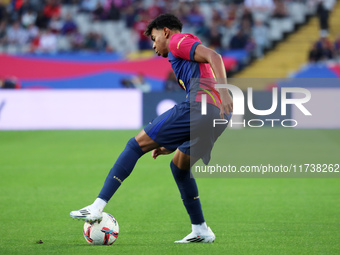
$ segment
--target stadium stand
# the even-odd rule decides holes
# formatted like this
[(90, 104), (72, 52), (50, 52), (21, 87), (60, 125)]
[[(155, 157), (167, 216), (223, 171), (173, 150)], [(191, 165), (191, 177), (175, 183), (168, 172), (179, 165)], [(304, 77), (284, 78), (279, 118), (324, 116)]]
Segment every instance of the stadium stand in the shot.
[[(278, 0), (258, 1), (254, 0), (236, 1), (177, 1), (147, 0), (143, 1), (101, 0), (66, 1), (50, 0), (13, 0), (0, 3), (0, 58), (2, 63), (7, 63), (0, 70), (0, 76), (14, 76), (21, 80), (22, 88), (117, 88), (125, 87), (122, 81), (143, 74), (154, 91), (164, 90), (164, 82), (169, 75), (171, 68), (166, 60), (154, 56), (152, 50), (139, 50), (150, 48), (150, 41), (142, 39), (142, 32), (149, 20), (166, 11), (171, 11), (181, 18), (184, 24), (183, 31), (197, 34), (204, 44), (216, 49), (222, 55), (229, 76), (244, 70), (235, 77), (285, 77), (300, 67), (306, 60), (306, 45), (310, 45), (310, 40), (317, 40), (317, 0), (309, 1)], [(44, 75), (34, 70), (27, 70), (27, 65), (44, 68)], [(331, 28), (335, 19), (333, 14), (331, 20)], [(338, 3), (335, 12), (340, 8)]]
[[(340, 32), (340, 22), (339, 18), (340, 12), (340, 6), (339, 1), (336, 2), (330, 17), (330, 29), (329, 34), (324, 34), (320, 29), (317, 11), (317, 2), (315, 1), (314, 7), (309, 9), (304, 9), (302, 3), (291, 3), (289, 9), (292, 16), (296, 17), (297, 24), (302, 23), (294, 33), (290, 34), (287, 38), (276, 45), (275, 50), (271, 51), (262, 59), (254, 61), (251, 66), (236, 75), (235, 78), (282, 78), (286, 77), (307, 78), (330, 78), (339, 77), (339, 60), (336, 50), (334, 52), (334, 58), (329, 60), (323, 59), (314, 63), (309, 63), (309, 55), (311, 47), (324, 38), (328, 38), (329, 42), (335, 45), (334, 48), (336, 49), (336, 39)], [(298, 19), (299, 10), (305, 10), (305, 21)], [(263, 83), (258, 83), (255, 89), (262, 90), (266, 88), (267, 84)], [(309, 19), (309, 15), (312, 15)]]

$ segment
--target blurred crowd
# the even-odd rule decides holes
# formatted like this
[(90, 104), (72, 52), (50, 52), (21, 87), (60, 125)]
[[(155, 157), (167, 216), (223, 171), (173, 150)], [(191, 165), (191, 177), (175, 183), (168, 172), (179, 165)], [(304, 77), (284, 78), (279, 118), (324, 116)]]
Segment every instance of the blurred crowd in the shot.
[(101, 34), (91, 33), (84, 35), (79, 34), (78, 29), (78, 25), (73, 19), (71, 13), (67, 13), (62, 17), (61, 10), (62, 4), (70, 4), (66, 1), (52, 0), (3, 0), (0, 4), (0, 44), (6, 51), (6, 47), (16, 47), (19, 52), (39, 52), (54, 53), (58, 51), (58, 36), (63, 36), (72, 35), (71, 39), (72, 45), (74, 50), (80, 49), (99, 50), (109, 50), (107, 43)]
[(313, 63), (314, 62), (327, 61), (332, 60), (336, 60), (340, 61), (340, 34), (334, 42), (333, 42), (327, 37), (321, 37), (319, 40), (312, 44), (311, 50), (309, 51), (308, 58), (309, 62)]
[(6, 77), (0, 77), (0, 89), (19, 89), (21, 88), (21, 84), (19, 80), (16, 77), (12, 76), (8, 76)]
[[(258, 57), (262, 56), (264, 50), (268, 45), (268, 18), (285, 18), (288, 14), (286, 4), (293, 1), (308, 2), (304, 0), (207, 0), (203, 1), (193, 0), (94, 0), (2, 0), (0, 4), (0, 45), (2, 51), (6, 51), (7, 47), (17, 47), (17, 52), (44, 52), (53, 53), (59, 51), (58, 44), (58, 39), (67, 38), (71, 50), (106, 51), (113, 51), (117, 50), (107, 40), (108, 34), (90, 31), (85, 34), (81, 33), (79, 28), (83, 24), (77, 23), (74, 16), (81, 13), (90, 15), (92, 21), (115, 22), (119, 21), (124, 23), (123, 29), (129, 29), (137, 35), (136, 49), (142, 50), (151, 48), (150, 40), (143, 33), (149, 21), (161, 14), (167, 12), (175, 13), (184, 23), (183, 32), (192, 32), (199, 36), (204, 43), (218, 50), (233, 49), (245, 49), (254, 53)], [(67, 11), (70, 7), (75, 7), (76, 11), (72, 13)]]
[[(336, 59), (340, 59), (340, 36), (333, 42), (328, 39), (329, 28), (328, 19), (336, 0), (37, 0), (0, 0), (0, 52), (15, 53), (55, 53), (66, 50), (60, 46), (60, 42), (66, 40), (69, 46), (66, 51), (82, 51), (105, 52), (120, 51), (112, 42), (118, 41), (119, 36), (126, 30), (135, 35), (136, 40), (126, 38), (135, 44), (134, 50), (140, 50), (151, 49), (151, 40), (144, 35), (145, 29), (149, 22), (160, 14), (168, 12), (175, 14), (183, 23), (183, 32), (193, 33), (199, 37), (203, 43), (221, 53), (227, 50), (245, 50), (254, 57), (261, 58), (265, 50), (270, 47), (270, 23), (273, 19), (282, 20), (291, 18), (291, 13), (288, 7), (292, 2), (315, 7), (315, 14), (319, 16), (320, 39), (313, 44), (308, 56), (310, 62)], [(122, 86), (128, 88), (139, 88), (144, 92), (149, 92), (152, 88), (146, 81), (143, 74), (138, 74), (135, 78), (121, 80)], [(79, 18), (80, 14), (89, 18), (87, 22), (101, 24), (122, 24), (116, 31), (108, 30), (84, 30), (84, 20)], [(164, 84), (164, 90), (169, 91), (180, 90), (173, 72), (170, 72)], [(12, 77), (0, 78), (0, 88), (20, 88), (20, 83)]]
[(312, 44), (311, 48), (308, 54), (308, 59), (310, 63), (333, 60), (340, 60), (340, 34), (333, 43), (329, 38), (329, 29), (330, 31), (329, 22), (329, 17), (330, 13), (334, 6), (337, 0), (315, 0), (317, 7), (317, 14), (319, 19), (320, 33), (320, 39)]

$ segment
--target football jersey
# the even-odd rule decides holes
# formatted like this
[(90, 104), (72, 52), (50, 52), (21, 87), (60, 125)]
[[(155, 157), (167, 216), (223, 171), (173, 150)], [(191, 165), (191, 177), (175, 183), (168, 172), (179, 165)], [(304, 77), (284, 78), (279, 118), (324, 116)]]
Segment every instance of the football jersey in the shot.
[(194, 60), (194, 56), (196, 48), (202, 42), (195, 36), (188, 33), (177, 33), (172, 35), (169, 44), (169, 48), (168, 59), (176, 76), (179, 85), (186, 91), (187, 95), (186, 101), (190, 101), (201, 102), (202, 94), (207, 94), (207, 103), (215, 105), (218, 107), (220, 106), (220, 99), (219, 94), (214, 87), (215, 81), (213, 72), (209, 63), (199, 63)]

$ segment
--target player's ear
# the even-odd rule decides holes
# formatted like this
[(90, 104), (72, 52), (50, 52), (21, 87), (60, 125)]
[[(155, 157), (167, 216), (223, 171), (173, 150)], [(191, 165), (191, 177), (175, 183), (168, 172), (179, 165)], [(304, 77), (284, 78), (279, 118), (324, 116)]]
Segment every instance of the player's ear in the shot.
[(164, 27), (163, 30), (165, 38), (169, 38), (170, 34), (170, 29), (166, 27)]

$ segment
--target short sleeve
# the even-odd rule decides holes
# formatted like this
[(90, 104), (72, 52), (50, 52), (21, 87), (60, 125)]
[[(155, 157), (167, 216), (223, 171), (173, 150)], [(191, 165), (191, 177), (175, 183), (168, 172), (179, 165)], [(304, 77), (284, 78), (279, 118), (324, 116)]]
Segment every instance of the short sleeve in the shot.
[(182, 58), (182, 59), (194, 61), (194, 55), (196, 47), (200, 44), (201, 44), (200, 40), (196, 37), (190, 34), (174, 34), (171, 39), (170, 43), (169, 44), (169, 49), (173, 55), (174, 57), (178, 58)]

